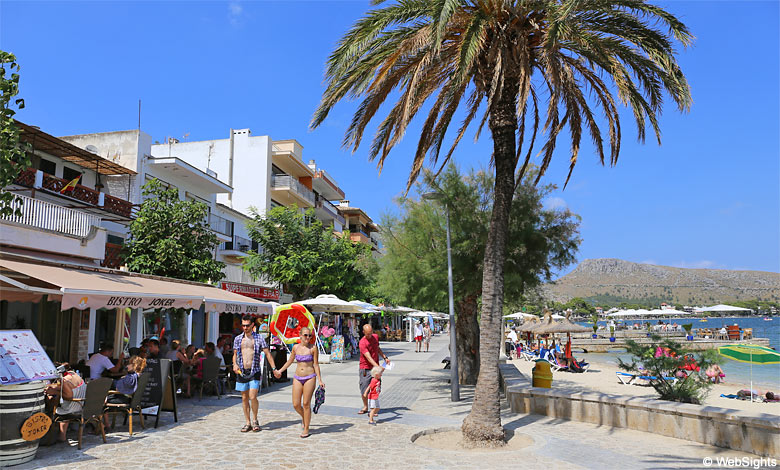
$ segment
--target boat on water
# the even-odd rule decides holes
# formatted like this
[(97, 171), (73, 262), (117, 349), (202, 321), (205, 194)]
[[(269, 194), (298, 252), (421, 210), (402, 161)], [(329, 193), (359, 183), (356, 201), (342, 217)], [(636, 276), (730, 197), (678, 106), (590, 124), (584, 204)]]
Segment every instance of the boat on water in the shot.
[(708, 322), (708, 319), (706, 318), (702, 318), (701, 317), (700, 322)]
[(763, 320), (766, 321), (771, 321), (774, 319), (770, 317), (764, 317)]

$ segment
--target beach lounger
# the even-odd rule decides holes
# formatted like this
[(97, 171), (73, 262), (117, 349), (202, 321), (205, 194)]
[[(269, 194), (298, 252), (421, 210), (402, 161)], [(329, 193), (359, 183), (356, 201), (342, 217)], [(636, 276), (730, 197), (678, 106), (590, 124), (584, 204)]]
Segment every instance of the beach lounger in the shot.
[(628, 385), (633, 383), (637, 376), (636, 375), (617, 371), (616, 375), (621, 384)]
[(520, 356), (524, 359), (528, 361), (532, 361), (538, 359), (539, 359), (539, 357), (537, 353), (532, 350), (525, 349), (520, 352)]

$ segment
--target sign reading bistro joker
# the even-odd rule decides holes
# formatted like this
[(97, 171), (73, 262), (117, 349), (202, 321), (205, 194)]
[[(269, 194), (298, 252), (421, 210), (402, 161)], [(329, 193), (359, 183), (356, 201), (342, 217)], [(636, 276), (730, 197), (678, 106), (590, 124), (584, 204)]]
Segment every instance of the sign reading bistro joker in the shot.
[(279, 300), (280, 294), (278, 289), (271, 288), (254, 285), (222, 281), (220, 287), (224, 290), (249, 297), (258, 299), (273, 300)]
[(66, 310), (70, 308), (75, 308), (81, 310), (88, 308), (118, 308), (122, 307), (133, 308), (199, 308), (202, 302), (201, 298), (189, 296), (171, 297), (137, 296), (105, 295), (98, 295), (78, 293), (64, 293), (62, 300), (62, 310)]

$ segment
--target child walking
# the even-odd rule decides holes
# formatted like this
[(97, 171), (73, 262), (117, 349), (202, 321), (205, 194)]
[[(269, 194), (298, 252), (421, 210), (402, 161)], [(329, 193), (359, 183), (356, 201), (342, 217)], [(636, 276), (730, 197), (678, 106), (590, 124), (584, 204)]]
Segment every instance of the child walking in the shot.
[(375, 419), (380, 409), (379, 396), (381, 392), (381, 377), (384, 370), (382, 367), (377, 366), (372, 368), (371, 373), (372, 379), (368, 387), (364, 393), (368, 400), (368, 407), (370, 408), (369, 419), (369, 424), (373, 425), (377, 424)]

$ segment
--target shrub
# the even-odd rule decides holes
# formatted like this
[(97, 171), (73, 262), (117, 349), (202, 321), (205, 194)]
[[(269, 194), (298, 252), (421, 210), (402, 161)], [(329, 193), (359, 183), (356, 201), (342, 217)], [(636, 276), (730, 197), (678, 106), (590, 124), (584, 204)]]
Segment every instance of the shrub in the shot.
[[(619, 358), (619, 367), (627, 371), (658, 377), (650, 382), (651, 386), (658, 392), (660, 399), (687, 403), (700, 404), (706, 397), (712, 384), (706, 376), (705, 372), (710, 366), (719, 362), (719, 357), (715, 350), (708, 350), (692, 352), (671, 339), (663, 339), (659, 336), (653, 334), (651, 344), (639, 344), (632, 340), (627, 340), (626, 345), (627, 352), (632, 356), (630, 364)], [(698, 370), (685, 370), (687, 366), (692, 363), (698, 366)], [(678, 381), (665, 380), (661, 377), (676, 377)]]

